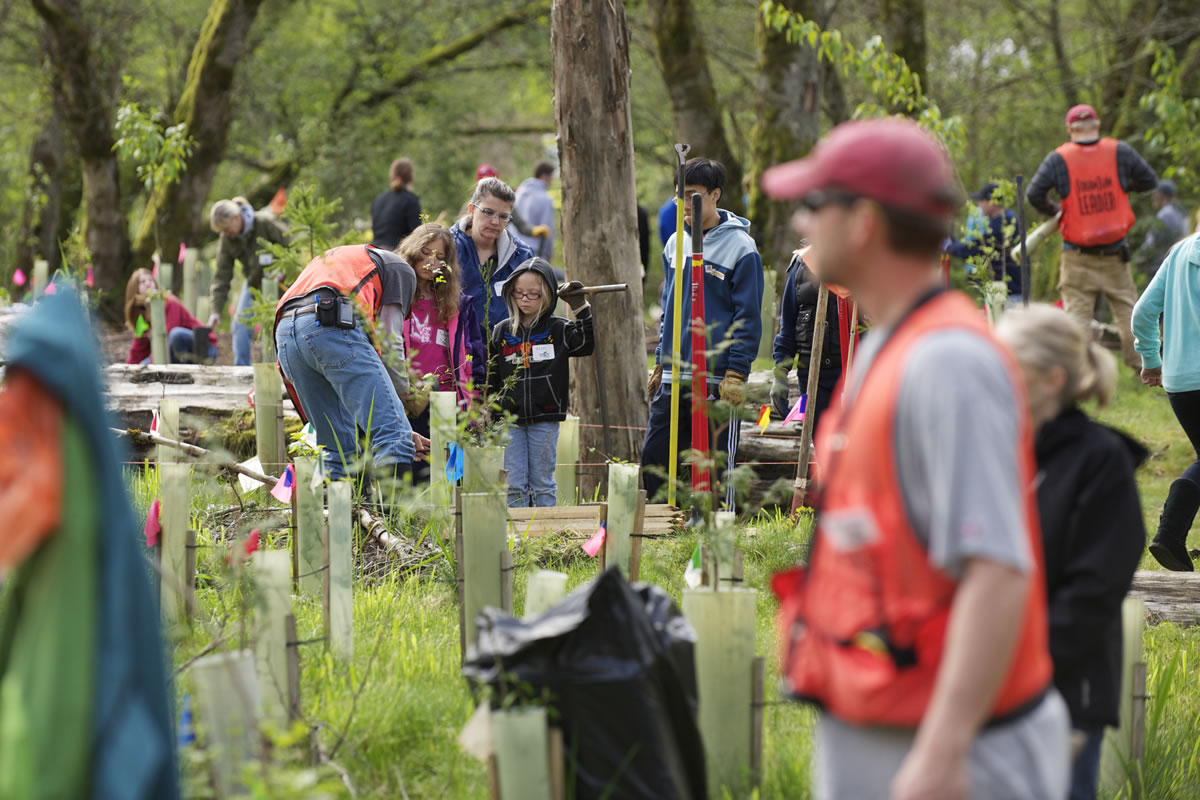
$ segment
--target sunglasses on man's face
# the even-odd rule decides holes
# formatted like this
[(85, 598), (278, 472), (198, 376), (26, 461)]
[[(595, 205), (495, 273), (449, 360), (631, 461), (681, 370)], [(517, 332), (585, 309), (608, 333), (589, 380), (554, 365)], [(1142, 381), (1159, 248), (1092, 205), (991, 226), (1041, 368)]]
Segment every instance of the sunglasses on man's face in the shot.
[(851, 206), (860, 199), (861, 195), (837, 189), (813, 190), (800, 199), (801, 205), (811, 212), (816, 212), (830, 205), (840, 205), (846, 207)]

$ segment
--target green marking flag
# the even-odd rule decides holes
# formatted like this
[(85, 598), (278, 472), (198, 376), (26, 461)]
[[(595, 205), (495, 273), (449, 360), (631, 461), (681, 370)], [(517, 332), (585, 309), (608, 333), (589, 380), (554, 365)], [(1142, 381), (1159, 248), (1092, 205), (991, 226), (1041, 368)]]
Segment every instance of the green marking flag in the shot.
[(702, 563), (700, 542), (697, 542), (696, 546), (685, 570), (684, 575), (684, 582), (690, 588), (695, 589), (701, 586), (702, 580)]
[(139, 337), (143, 336), (150, 327), (142, 315), (139, 315), (135, 324), (135, 335)]

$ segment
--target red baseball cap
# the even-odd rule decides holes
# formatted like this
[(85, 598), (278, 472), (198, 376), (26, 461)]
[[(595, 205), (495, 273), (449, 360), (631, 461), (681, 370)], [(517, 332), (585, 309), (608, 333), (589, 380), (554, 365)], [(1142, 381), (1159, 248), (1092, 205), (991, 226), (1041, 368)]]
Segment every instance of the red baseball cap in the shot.
[(763, 174), (761, 186), (768, 195), (778, 199), (797, 199), (818, 191), (834, 189), (875, 200), (885, 206), (941, 220), (956, 217), (964, 200), (948, 156), (939, 142), (912, 121), (898, 118), (887, 118), (847, 122), (835, 127), (805, 158), (772, 167)]
[(1099, 119), (1093, 107), (1087, 104), (1079, 104), (1072, 107), (1066, 114), (1066, 124), (1069, 125), (1076, 122)]
[(488, 163), (484, 163), (479, 165), (476, 172), (476, 180), (477, 182), (485, 178), (492, 177), (498, 177), (498, 173), (495, 167)]

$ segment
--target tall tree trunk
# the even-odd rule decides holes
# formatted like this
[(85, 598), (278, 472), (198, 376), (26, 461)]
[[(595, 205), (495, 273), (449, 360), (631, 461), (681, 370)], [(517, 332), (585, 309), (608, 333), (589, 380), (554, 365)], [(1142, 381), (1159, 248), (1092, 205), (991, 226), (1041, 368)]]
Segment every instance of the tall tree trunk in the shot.
[(720, 205), (738, 214), (745, 214), (742, 192), (743, 167), (732, 151), (723, 122), (723, 110), (718, 102), (704, 41), (691, 0), (646, 0), (651, 16), (658, 58), (671, 103), (676, 137), (680, 141), (690, 144), (692, 157), (706, 157), (720, 161), (726, 168), (726, 187)]
[[(581, 427), (581, 451), (591, 463), (613, 457), (636, 462), (642, 437), (634, 427), (644, 425), (647, 418), (645, 349), (642, 319), (642, 288), (640, 279), (630, 93), (629, 36), (622, 0), (598, 3), (587, 0), (554, 0), (551, 12), (552, 69), (562, 186), (562, 236), (567, 277), (589, 284), (627, 283), (628, 292), (596, 296), (593, 306), (596, 347), (593, 357), (576, 361), (572, 405), (585, 425), (601, 425), (600, 396), (605, 398), (610, 429), (610, 448), (606, 448), (601, 427)], [(581, 487), (597, 484), (600, 474), (584, 474)], [(603, 369), (603, 383), (597, 380), (596, 363)]]
[(1074, 71), (1066, 51), (1063, 36), (1060, 12), (1060, 0), (1051, 0), (1048, 12), (1049, 32), (1056, 62), (1058, 66), (1065, 107), (1069, 108), (1079, 103), (1079, 90)]
[[(801, 157), (809, 151), (819, 138), (821, 72), (816, 52), (807, 42), (789, 43), (784, 33), (774, 31), (765, 25), (760, 15), (756, 23), (757, 61), (757, 107), (756, 122), (751, 134), (751, 154), (750, 218), (764, 264), (780, 271), (786, 268), (796, 241), (789, 222), (797, 203), (773, 201), (762, 192), (759, 183), (762, 173), (773, 164)], [(783, 4), (788, 10), (811, 19), (814, 12), (812, 0), (784, 0)]]
[(31, 151), (30, 189), (22, 215), (21, 235), (16, 252), (15, 268), (30, 274), (34, 259), (46, 259), (52, 272), (60, 265), (61, 256), (58, 237), (64, 212), (64, 182), (62, 178), (65, 170), (66, 146), (62, 128), (62, 118), (54, 112), (34, 141)]
[(234, 114), (234, 81), (236, 68), (241, 59), (249, 53), (248, 35), (263, 0), (212, 0), (206, 19), (193, 49), (183, 92), (173, 115), (175, 124), (185, 123), (187, 132), (195, 141), (195, 149), (178, 181), (166, 187), (159, 187), (149, 199), (132, 246), (134, 263), (148, 263), (154, 250), (158, 249), (164, 258), (173, 258), (182, 240), (195, 242), (207, 233), (205, 206), (216, 170), (223, 159)]
[(91, 254), (97, 288), (105, 292), (105, 307), (111, 312), (119, 303), (127, 265), (128, 241), (121, 213), (118, 161), (114, 150), (112, 112), (116, 82), (113, 70), (106, 69), (91, 48), (95, 38), (78, 0), (32, 0), (33, 7), (44, 23), (44, 49), (53, 77), (54, 90), (61, 103), (66, 126), (77, 145), (82, 166), (84, 213), (82, 225), (85, 243)]
[[(884, 26), (884, 40), (889, 50), (904, 59), (910, 71), (921, 78), (923, 92), (930, 94), (930, 87), (926, 85), (927, 77), (926, 17), (925, 0), (880, 0)], [(899, 112), (908, 113), (908, 109), (895, 109)]]

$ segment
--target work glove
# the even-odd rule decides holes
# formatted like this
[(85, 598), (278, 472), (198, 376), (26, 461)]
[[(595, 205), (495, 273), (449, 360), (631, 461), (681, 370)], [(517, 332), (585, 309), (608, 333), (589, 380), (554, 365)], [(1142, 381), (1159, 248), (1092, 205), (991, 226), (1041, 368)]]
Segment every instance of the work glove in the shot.
[(745, 400), (745, 386), (746, 376), (730, 369), (725, 375), (718, 388), (719, 398), (735, 407), (741, 406)]
[(583, 291), (583, 284), (577, 280), (573, 280), (561, 284), (558, 288), (558, 294), (561, 299), (568, 304), (573, 312), (578, 313), (583, 307), (587, 305), (587, 298)]
[(538, 225), (531, 228), (530, 232), (533, 237), (544, 239), (550, 237), (550, 228), (546, 225)]
[(655, 366), (648, 380), (647, 387), (647, 395), (648, 399), (653, 400), (661, 384), (663, 370), (661, 364)]
[(403, 399), (402, 403), (407, 416), (411, 419), (415, 419), (427, 409), (430, 399), (429, 391), (423, 385), (415, 388)]
[(782, 420), (790, 410), (789, 399), (788, 368), (781, 364), (775, 367), (774, 376), (770, 396), (773, 413), (778, 419)]

